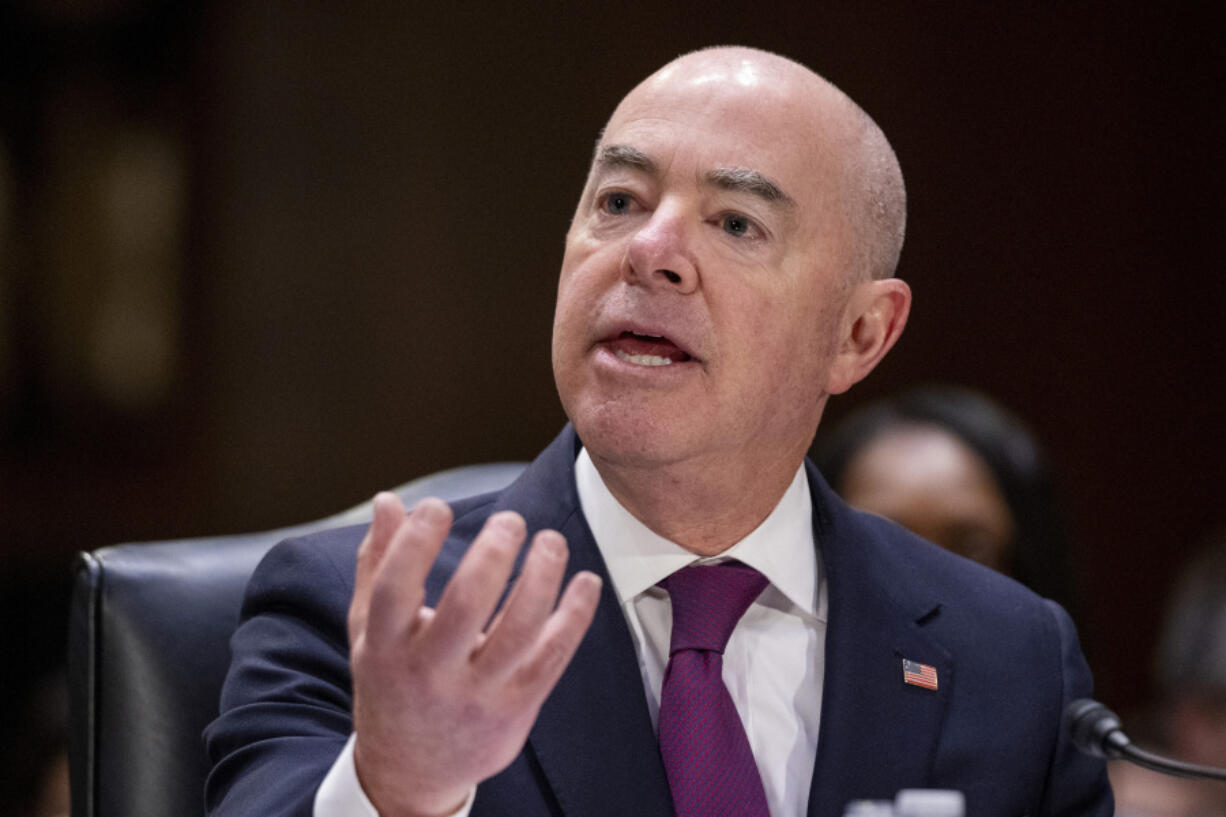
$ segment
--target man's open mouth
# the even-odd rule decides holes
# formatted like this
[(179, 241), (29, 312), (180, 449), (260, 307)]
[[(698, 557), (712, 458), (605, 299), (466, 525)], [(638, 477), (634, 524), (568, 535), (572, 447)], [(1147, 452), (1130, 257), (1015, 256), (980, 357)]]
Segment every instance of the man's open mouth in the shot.
[(610, 348), (619, 359), (636, 365), (653, 367), (693, 361), (692, 356), (666, 337), (641, 334), (628, 331), (624, 331), (609, 342)]

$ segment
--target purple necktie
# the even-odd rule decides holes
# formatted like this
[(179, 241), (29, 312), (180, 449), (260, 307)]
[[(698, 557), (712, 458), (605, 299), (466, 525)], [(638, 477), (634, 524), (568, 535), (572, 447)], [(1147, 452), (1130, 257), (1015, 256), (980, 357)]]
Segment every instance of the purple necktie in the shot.
[(665, 672), (659, 715), (659, 744), (678, 817), (769, 817), (764, 790), (743, 725), (722, 678), (723, 649), (740, 618), (769, 582), (761, 573), (737, 561), (717, 565), (684, 567), (659, 583), (670, 594), (673, 618), (669, 661)]

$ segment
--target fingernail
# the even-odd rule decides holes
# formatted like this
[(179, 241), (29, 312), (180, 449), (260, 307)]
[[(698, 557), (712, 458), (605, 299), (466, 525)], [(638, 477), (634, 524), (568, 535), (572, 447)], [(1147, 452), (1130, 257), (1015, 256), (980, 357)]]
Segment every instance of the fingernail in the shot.
[(545, 553), (555, 558), (561, 559), (565, 557), (566, 551), (565, 540), (558, 532), (550, 530), (546, 530), (539, 533), (537, 540), (539, 546), (543, 548)]
[(432, 526), (438, 526), (444, 523), (446, 519), (446, 506), (442, 501), (434, 498), (426, 498), (421, 501), (417, 507), (416, 514), (419, 520), (425, 524)]
[(589, 598), (599, 598), (603, 584), (601, 577), (588, 571), (583, 571), (576, 575), (576, 579), (581, 578), (584, 582), (583, 589)]
[(494, 529), (507, 534), (515, 534), (522, 530), (524, 523), (521, 517), (517, 513), (510, 511), (504, 511), (495, 514), (490, 517), (489, 523)]

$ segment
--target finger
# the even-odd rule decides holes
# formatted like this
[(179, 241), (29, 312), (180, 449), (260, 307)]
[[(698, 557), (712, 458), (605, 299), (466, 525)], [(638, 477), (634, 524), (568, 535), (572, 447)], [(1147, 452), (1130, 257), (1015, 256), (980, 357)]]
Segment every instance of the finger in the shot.
[(381, 491), (373, 500), (373, 519), (358, 550), (354, 594), (349, 610), (348, 627), (351, 645), (355, 642), (365, 626), (374, 574), (398, 525), (405, 519), (405, 511), (400, 499), (395, 493)]
[[(518, 600), (522, 592), (521, 588), (525, 585), (525, 575), (531, 575), (538, 571), (534, 561), (547, 555), (537, 552), (539, 547), (537, 541), (542, 534), (556, 531), (537, 531), (537, 535), (532, 537), (532, 544), (524, 561), (524, 568), (512, 587), (510, 592), (498, 609), (494, 616), (477, 641), (477, 650), (481, 649), (489, 635), (498, 631), (509, 608), (521, 604)], [(553, 606), (558, 600), (558, 592), (555, 588), (549, 607), (551, 611)], [(565, 559), (569, 557), (569, 552), (563, 552), (563, 573), (565, 573)], [(564, 547), (566, 542), (564, 536), (562, 542)], [(563, 584), (559, 576), (558, 584)]]
[(445, 540), (452, 521), (451, 508), (436, 497), (422, 500), (395, 531), (376, 570), (370, 597), (368, 618), (366, 622), (366, 638), (387, 646), (396, 645), (411, 628), (423, 604), (425, 593), (424, 582)]
[(525, 561), (523, 569), (508, 599), (486, 632), (486, 638), (474, 658), (474, 663), (483, 673), (502, 674), (512, 669), (521, 660), (525, 658), (556, 603), (568, 556), (565, 539), (555, 531), (548, 530), (537, 533)]
[[(520, 588), (524, 583), (523, 576), (539, 571), (533, 560), (544, 558), (557, 553), (551, 540), (545, 545), (549, 552), (538, 552), (538, 541), (542, 535), (555, 534), (560, 538), (563, 550), (560, 554), (563, 560), (561, 574), (564, 574), (565, 563), (569, 556), (564, 537), (551, 530), (540, 531), (534, 536), (520, 576), (516, 581), (507, 597), (499, 608), (481, 636), (481, 644), (489, 634), (498, 630), (500, 623), (504, 618), (509, 607), (517, 604), (516, 600), (521, 592)], [(557, 590), (555, 589), (549, 606), (551, 610), (557, 599)], [(558, 583), (560, 587), (561, 576), (559, 576)]]
[(535, 704), (543, 700), (555, 686), (574, 654), (591, 624), (601, 594), (602, 580), (593, 573), (583, 571), (576, 574), (569, 583), (556, 609), (548, 618), (526, 661), (520, 663), (515, 675), (515, 681), (527, 698)]
[(525, 523), (519, 514), (508, 511), (492, 515), (475, 539), (454, 573), (437, 604), (435, 616), (428, 633), (423, 636), (422, 646), (423, 654), (428, 660), (445, 661), (468, 655), (475, 645), (505, 588), (517, 554), (526, 536)]

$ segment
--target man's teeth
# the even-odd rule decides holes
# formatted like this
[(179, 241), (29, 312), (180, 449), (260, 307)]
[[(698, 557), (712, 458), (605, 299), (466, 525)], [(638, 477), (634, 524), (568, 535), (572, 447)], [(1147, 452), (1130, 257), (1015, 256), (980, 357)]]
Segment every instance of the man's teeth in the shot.
[(616, 350), (615, 353), (618, 358), (622, 360), (636, 365), (645, 366), (664, 366), (672, 363), (671, 358), (647, 354), (630, 354), (620, 350)]

